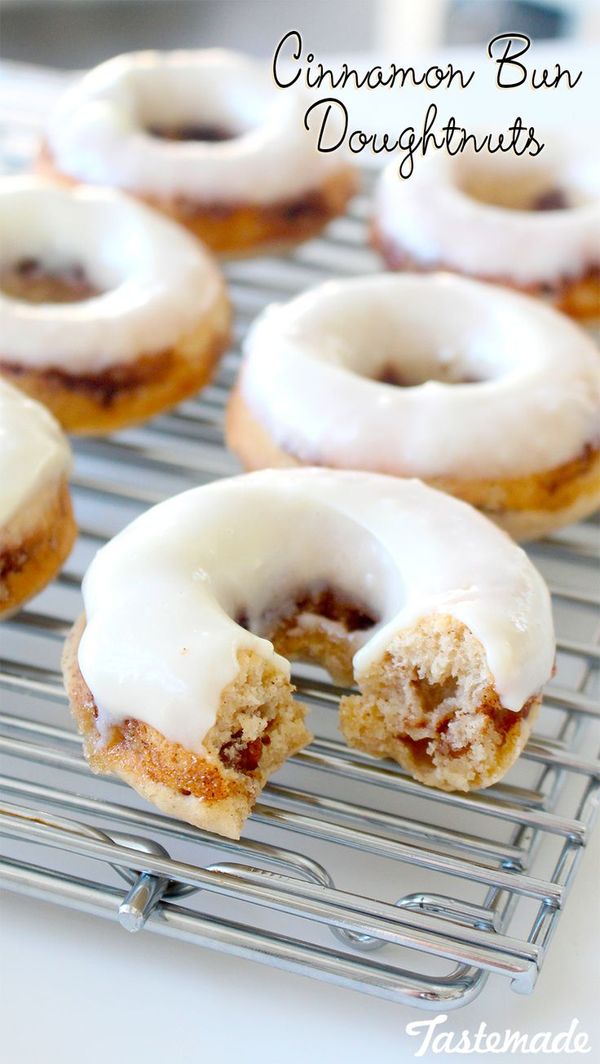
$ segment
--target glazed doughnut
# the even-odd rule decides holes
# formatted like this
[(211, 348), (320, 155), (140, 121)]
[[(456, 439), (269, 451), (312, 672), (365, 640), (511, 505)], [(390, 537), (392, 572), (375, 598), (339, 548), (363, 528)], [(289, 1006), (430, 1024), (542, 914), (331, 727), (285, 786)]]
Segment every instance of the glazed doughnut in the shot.
[(91, 767), (117, 773), (168, 814), (235, 838), (268, 775), (309, 739), (302, 720), (304, 709), (293, 701), (288, 657), (320, 661), (341, 683), (357, 682), (361, 693), (341, 698), (341, 724), (348, 742), (378, 756), (392, 756), (419, 780), (447, 790), (468, 790), (498, 781), (523, 748), (540, 705), (540, 690), (553, 668), (554, 644), (549, 594), (541, 578), (519, 546), (472, 508), (421, 483), (362, 473), (300, 470), (259, 472), (192, 489), (146, 512), (97, 553), (83, 581), (85, 612), (68, 639), (64, 659), (66, 686)]
[(55, 420), (43, 407), (27, 398), (22, 393), (0, 380), (0, 617), (4, 618), (41, 590), (52, 578), (70, 552), (76, 533), (68, 487), (71, 459), (68, 443)]
[(541, 302), (504, 289), (447, 274), (385, 274), (322, 285), (281, 306), (267, 308), (247, 337), (239, 380), (227, 413), (227, 441), (249, 470), (267, 466), (320, 465), (420, 478), (479, 507), (516, 538), (532, 538), (589, 513), (600, 504), (600, 360), (592, 340), (569, 320)]
[(566, 141), (549, 143), (536, 158), (466, 153), (452, 158), (439, 151), (426, 155), (408, 181), (399, 178), (395, 161), (384, 170), (377, 189), (373, 239), (390, 269), (445, 269), (512, 287), (544, 298), (569, 315), (591, 325), (600, 320), (600, 157), (591, 158), (587, 147)]
[(168, 220), (120, 194), (105, 189), (66, 189), (35, 178), (4, 178), (0, 183), (0, 375), (46, 405), (67, 430), (78, 433), (102, 433), (141, 421), (191, 395), (207, 382), (229, 338), (229, 306), (222, 278), (212, 260), (200, 245)]
[(319, 232), (329, 220), (343, 211), (356, 186), (352, 170), (335, 154), (317, 153), (314, 134), (304, 129), (305, 96), (302, 91), (277, 89), (264, 66), (235, 53), (218, 50), (146, 52), (123, 55), (102, 64), (65, 94), (50, 122), (40, 163), (43, 170), (73, 181), (113, 186), (130, 192), (170, 215), (219, 253), (248, 253), (258, 248), (303, 240)]

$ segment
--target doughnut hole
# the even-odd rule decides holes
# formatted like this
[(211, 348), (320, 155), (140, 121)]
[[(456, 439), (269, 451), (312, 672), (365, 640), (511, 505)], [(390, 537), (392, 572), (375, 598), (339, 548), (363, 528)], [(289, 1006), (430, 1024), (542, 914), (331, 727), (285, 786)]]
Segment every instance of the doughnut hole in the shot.
[(364, 604), (351, 599), (341, 591), (328, 587), (321, 587), (304, 592), (278, 614), (276, 622), (269, 632), (269, 636), (279, 654), (287, 658), (308, 661), (322, 666), (330, 675), (334, 681), (343, 685), (353, 685), (353, 657), (379, 619), (373, 610)]
[(179, 125), (175, 124), (170, 126), (150, 125), (145, 130), (151, 137), (172, 141), (179, 141), (211, 143), (218, 143), (235, 139), (236, 134), (225, 127), (207, 124), (197, 124)]
[(125, 77), (128, 93), (128, 106), (129, 116), (142, 132), (153, 138), (181, 144), (183, 152), (187, 143), (217, 144), (235, 139), (258, 128), (265, 120), (273, 101), (271, 85), (247, 69), (240, 69), (237, 64), (223, 61), (218, 64), (207, 63), (206, 66), (182, 63), (161, 65), (159, 73), (154, 67), (141, 65), (129, 71)]
[(462, 623), (448, 616), (437, 615), (421, 621), (401, 633), (393, 640), (383, 657), (360, 680), (361, 693), (341, 698), (340, 726), (348, 743), (377, 757), (391, 757), (419, 781), (446, 791), (465, 791), (490, 785), (502, 777), (524, 746), (539, 707), (539, 699), (533, 699), (518, 713), (503, 708), (489, 672), (481, 644)]
[(402, 368), (391, 362), (387, 362), (380, 367), (373, 379), (379, 382), (398, 387), (414, 387), (432, 381), (447, 384), (474, 384), (482, 382), (487, 378), (462, 371), (455, 365), (449, 364), (445, 365), (441, 363), (427, 375), (403, 372)]
[(499, 379), (519, 368), (519, 354), (509, 339), (520, 321), (504, 309), (500, 311), (491, 303), (486, 307), (481, 290), (459, 289), (451, 282), (438, 284), (434, 306), (423, 300), (423, 279), (416, 276), (407, 280), (403, 298), (394, 297), (394, 283), (364, 286), (354, 292), (351, 305), (344, 298), (346, 289), (333, 286), (323, 291), (319, 306), (303, 319), (299, 314), (298, 329), (303, 328), (303, 350), (320, 362), (329, 363), (356, 376), (392, 386), (411, 388), (434, 382), (446, 385), (473, 385)]
[(544, 158), (545, 153), (532, 159), (478, 156), (471, 153), (466, 153), (454, 160), (452, 176), (455, 187), (467, 197), (484, 205), (515, 211), (560, 211), (581, 206), (597, 198), (589, 181), (586, 171), (576, 172), (566, 159), (561, 161), (556, 157)]
[(74, 303), (84, 301), (100, 294), (102, 290), (94, 285), (81, 264), (73, 263), (60, 268), (46, 266), (40, 259), (25, 257), (13, 264), (3, 267), (0, 271), (0, 292), (14, 299), (32, 304), (51, 303)]
[[(347, 742), (375, 756), (394, 759), (420, 781), (447, 791), (464, 791), (487, 786), (501, 778), (524, 747), (540, 702), (534, 698), (518, 713), (506, 709), (502, 705), (486, 663), (483, 646), (462, 623), (450, 617), (434, 615), (409, 628), (395, 638), (382, 658), (359, 681), (360, 693), (342, 696), (340, 704), (340, 726)], [(371, 611), (329, 587), (303, 594), (282, 613), (268, 634), (278, 652), (289, 659), (309, 661), (324, 667), (338, 684), (354, 686), (353, 657), (378, 619)]]
[(152, 269), (155, 258), (155, 241), (144, 213), (132, 210), (130, 201), (123, 197), (82, 191), (72, 196), (58, 187), (32, 185), (18, 195), (13, 209), (4, 211), (2, 218), (2, 245), (0, 249), (0, 291), (12, 298), (38, 304), (68, 304), (113, 294)]

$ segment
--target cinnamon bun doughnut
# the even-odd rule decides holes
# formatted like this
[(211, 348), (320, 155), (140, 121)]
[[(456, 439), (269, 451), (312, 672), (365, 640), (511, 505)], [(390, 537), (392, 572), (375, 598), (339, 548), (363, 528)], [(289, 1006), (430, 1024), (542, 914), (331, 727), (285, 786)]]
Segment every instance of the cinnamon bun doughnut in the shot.
[(71, 632), (64, 654), (64, 680), (92, 769), (117, 773), (168, 814), (235, 838), (270, 773), (309, 740), (302, 707), (293, 700), (289, 657), (317, 660), (343, 683), (357, 683), (360, 693), (341, 698), (341, 725), (348, 742), (375, 755), (392, 757), (422, 782), (451, 791), (487, 786), (502, 777), (523, 748), (540, 705), (540, 689), (553, 671), (554, 645), (550, 601), (544, 582), (519, 546), (472, 508), (421, 483), (370, 474), (316, 470), (265, 471), (215, 482), (181, 494), (146, 512), (98, 552), (83, 581), (85, 613)]
[(189, 236), (160, 215), (118, 193), (98, 188), (65, 189), (38, 178), (2, 178), (0, 189), (0, 375), (48, 407), (66, 430), (76, 433), (104, 433), (142, 421), (194, 393), (208, 381), (229, 338), (229, 306), (223, 281), (211, 257)]
[(600, 359), (592, 339), (557, 311), (521, 294), (448, 274), (388, 274), (324, 284), (283, 305), (267, 308), (247, 336), (240, 376), (227, 412), (227, 441), (248, 469), (275, 466), (319, 465), (379, 472), (401, 477), (417, 477), (478, 507), (518, 539), (534, 538), (593, 512), (600, 503)]
[(292, 87), (283, 93), (273, 84), (264, 66), (234, 52), (211, 50), (136, 53), (119, 56), (100, 65), (66, 93), (49, 122), (40, 163), (42, 171), (65, 180), (112, 186), (128, 192), (169, 215), (218, 253), (247, 254), (275, 245), (295, 243), (316, 234), (334, 217), (343, 212), (356, 184), (353, 172), (337, 153), (325, 154), (316, 151), (315, 136), (304, 127), (305, 93)]
[(452, 158), (439, 151), (426, 155), (408, 181), (400, 179), (395, 162), (385, 168), (377, 189), (373, 241), (391, 270), (449, 270), (523, 291), (546, 300), (583, 324), (596, 325), (600, 322), (600, 158), (578, 141), (551, 139), (537, 157), (466, 153)]

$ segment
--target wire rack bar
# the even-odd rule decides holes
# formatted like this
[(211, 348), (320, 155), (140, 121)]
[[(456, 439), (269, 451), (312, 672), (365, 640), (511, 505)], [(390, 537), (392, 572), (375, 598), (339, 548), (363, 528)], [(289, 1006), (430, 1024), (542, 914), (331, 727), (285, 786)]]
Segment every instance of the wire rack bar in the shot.
[[(288, 936), (276, 935), (234, 922), (205, 917), (168, 902), (161, 902), (160, 914), (150, 913), (146, 926), (156, 933), (271, 966), (384, 998), (405, 1005), (417, 1005), (425, 1009), (460, 1007), (476, 997), (485, 983), (485, 972), (460, 971), (452, 980), (418, 977), (361, 957), (343, 957), (338, 951), (308, 944)], [(122, 891), (77, 877), (67, 877), (32, 864), (8, 860), (0, 861), (0, 879), (5, 887), (44, 901), (49, 901), (99, 917), (117, 918), (122, 900)]]

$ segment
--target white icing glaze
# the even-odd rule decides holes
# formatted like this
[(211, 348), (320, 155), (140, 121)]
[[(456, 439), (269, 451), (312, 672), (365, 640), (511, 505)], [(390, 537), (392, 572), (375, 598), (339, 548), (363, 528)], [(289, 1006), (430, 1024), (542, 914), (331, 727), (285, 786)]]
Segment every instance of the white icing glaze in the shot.
[(46, 497), (46, 489), (56, 484), (60, 478), (69, 474), (71, 466), (71, 454), (67, 440), (54, 418), (42, 405), (29, 399), (22, 393), (0, 379), (0, 530), (4, 528), (18, 516), (23, 507), (32, 508), (41, 496)]
[(223, 284), (212, 260), (197, 241), (161, 215), (112, 190), (93, 188), (68, 189), (31, 177), (1, 178), (0, 183), (0, 270), (10, 268), (23, 259), (36, 259), (52, 271), (79, 265), (101, 294), (80, 302), (32, 304), (0, 292), (0, 359), (36, 368), (57, 367), (73, 375), (98, 372), (117, 363), (126, 363), (168, 348), (196, 326)]
[[(47, 139), (56, 167), (78, 179), (166, 197), (181, 196), (200, 202), (267, 203), (292, 198), (321, 184), (326, 176), (341, 167), (340, 153), (325, 154), (316, 152), (316, 132), (304, 129), (304, 114), (310, 102), (302, 90), (276, 88), (267, 66), (233, 52), (216, 50), (145, 52), (122, 55), (98, 66), (66, 93), (48, 124)], [(169, 141), (148, 135), (147, 125), (205, 125), (225, 126), (237, 134), (234, 139), (220, 142)]]
[[(413, 175), (405, 181), (398, 176), (398, 161), (392, 161), (384, 170), (376, 191), (376, 221), (382, 236), (422, 264), (433, 265), (498, 280), (512, 280), (521, 285), (552, 283), (581, 276), (589, 267), (600, 265), (600, 158), (591, 158), (588, 148), (577, 142), (570, 143), (566, 140), (548, 143), (535, 159), (527, 156), (468, 154), (451, 158), (441, 151), (430, 153), (417, 163)], [(515, 185), (534, 193), (560, 187), (574, 206), (565, 209), (537, 211), (500, 207), (479, 201), (462, 190), (468, 182), (486, 184), (492, 180), (503, 196)]]
[(542, 579), (519, 547), (471, 507), (415, 481), (403, 481), (371, 474), (304, 469), (291, 471), (265, 471), (217, 482), (180, 494), (146, 512), (98, 552), (83, 581), (87, 623), (79, 647), (79, 665), (99, 710), (99, 728), (131, 718), (140, 719), (189, 750), (200, 751), (203, 737), (214, 723), (222, 691), (237, 675), (237, 652), (246, 646), (289, 673), (289, 666), (268, 640), (239, 626), (234, 619), (243, 609), (253, 632), (267, 631), (268, 617), (310, 587), (329, 586), (372, 609), (380, 619), (377, 627), (361, 634), (363, 643), (353, 659), (357, 677), (381, 656), (395, 634), (419, 618), (434, 613), (448, 614), (465, 623), (481, 642), (503, 704), (516, 712), (548, 680), (553, 665), (554, 645), (549, 595)]
[[(326, 283), (281, 306), (271, 307), (257, 320), (247, 338), (240, 382), (241, 392), (252, 412), (282, 449), (308, 463), (415, 476), (501, 477), (523, 475), (556, 467), (578, 455), (585, 445), (600, 438), (600, 361), (593, 342), (570, 321), (541, 302), (498, 287), (447, 274), (412, 275), (400, 273)], [(390, 365), (415, 386), (399, 387), (371, 379)], [(428, 380), (441, 372), (446, 380), (475, 379), (478, 383), (454, 384)]]

